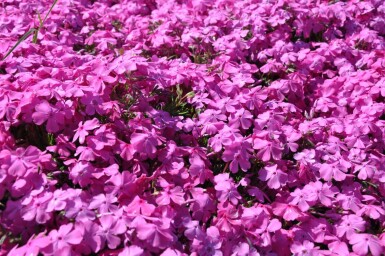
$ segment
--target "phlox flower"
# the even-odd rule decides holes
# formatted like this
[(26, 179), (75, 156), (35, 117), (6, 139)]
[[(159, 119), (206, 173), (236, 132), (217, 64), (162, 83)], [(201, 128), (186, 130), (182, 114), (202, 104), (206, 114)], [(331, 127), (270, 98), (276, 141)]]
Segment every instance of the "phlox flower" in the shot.
[(106, 87), (106, 83), (111, 84), (109, 83), (114, 83), (116, 80), (117, 79), (111, 76), (110, 75), (110, 71), (104, 67), (102, 66), (98, 68), (97, 68), (94, 73), (87, 76), (87, 80), (90, 84), (90, 85), (95, 91), (99, 93), (103, 93)]
[(101, 150), (104, 148), (108, 146), (114, 146), (116, 142), (116, 137), (114, 133), (112, 133), (110, 129), (109, 130), (106, 126), (102, 126), (95, 130), (94, 135), (96, 136), (92, 136), (88, 137), (87, 142), (91, 147), (97, 150)]
[(89, 131), (93, 130), (99, 127), (99, 122), (95, 117), (94, 119), (83, 122), (85, 123), (81, 122), (79, 123), (73, 138), (72, 142), (79, 140), (79, 143), (83, 144), (87, 135), (89, 135)]
[(101, 244), (100, 248), (104, 248), (104, 244), (108, 244), (107, 245), (110, 249), (114, 249), (120, 245), (121, 241), (121, 240), (118, 236), (126, 231), (126, 227), (121, 225), (117, 225), (116, 219), (111, 215), (104, 215), (100, 217), (100, 223), (101, 225), (96, 233), (96, 235), (100, 237)]
[(337, 235), (342, 238), (345, 234), (349, 240), (352, 235), (357, 233), (358, 232), (363, 232), (365, 229), (366, 224), (362, 217), (358, 216), (354, 214), (350, 214), (352, 215), (347, 215), (343, 216), (337, 230)]
[(143, 255), (144, 250), (140, 247), (135, 245), (130, 245), (132, 246), (126, 247), (124, 248), (122, 252), (120, 252), (118, 256), (139, 256)]
[(46, 124), (47, 131), (52, 132), (58, 132), (63, 124), (65, 119), (65, 114), (62, 112), (57, 108), (50, 105), (47, 101), (43, 101), (35, 106), (35, 111), (32, 115), (32, 118), (34, 122), (38, 125), (42, 125), (43, 123), (47, 121), (47, 126)]
[(157, 248), (167, 248), (169, 244), (171, 244), (175, 239), (175, 235), (171, 232), (170, 227), (170, 221), (166, 220), (161, 223), (153, 224), (155, 223), (148, 223), (142, 219), (136, 225), (136, 229), (137, 235), (139, 239), (144, 241), (151, 246)]
[(260, 170), (259, 174), (259, 178), (263, 181), (267, 181), (268, 186), (273, 189), (277, 189), (284, 185), (287, 182), (288, 176), (286, 173), (279, 169), (277, 165), (273, 165), (271, 166), (267, 166)]
[(52, 243), (46, 245), (46, 247), (42, 250), (49, 255), (53, 255), (59, 253), (62, 255), (71, 255), (72, 246), (82, 243), (82, 235), (81, 231), (73, 228), (73, 224), (71, 223), (60, 226), (59, 230), (52, 230), (48, 235)]
[(237, 190), (237, 188), (232, 180), (231, 178), (230, 180), (229, 174), (225, 173), (227, 174), (218, 174), (218, 175), (214, 177), (215, 187), (214, 187), (217, 192), (217, 195), (220, 202), (224, 202), (228, 201), (237, 206), (239, 199), (240, 201), (241, 197)]
[(251, 145), (248, 141), (245, 140), (245, 141), (233, 143), (232, 145), (227, 146), (224, 152), (223, 151), (222, 159), (227, 162), (230, 162), (230, 168), (231, 172), (236, 173), (238, 172), (238, 168), (242, 169), (243, 171), (247, 171), (251, 166), (249, 159), (250, 159)]
[(35, 236), (31, 236), (31, 237), (26, 244), (20, 247), (16, 246), (10, 251), (8, 255), (13, 256), (18, 256), (16, 255), (25, 256), (35, 256), (39, 255), (39, 252), (41, 252), (42, 248), (46, 247), (46, 245), (50, 243), (50, 237), (42, 233), (39, 233), (39, 234)]
[(179, 205), (182, 205), (185, 201), (184, 197), (184, 193), (181, 187), (177, 186), (177, 187), (171, 189), (167, 188), (163, 191), (160, 194), (157, 198), (156, 201), (158, 205), (169, 205), (171, 201)]
[(291, 247), (291, 252), (296, 256), (314, 256), (318, 254), (318, 248), (320, 247), (315, 247), (313, 243), (307, 240), (306, 240), (302, 242), (294, 242), (292, 246)]
[(369, 234), (361, 233), (363, 234), (354, 234), (350, 237), (349, 242), (353, 247), (353, 251), (359, 255), (367, 255), (369, 251), (374, 256), (378, 256), (382, 254), (384, 250), (384, 248), (380, 241), (376, 236)]
[(149, 156), (153, 156), (156, 152), (156, 147), (160, 145), (162, 143), (158, 136), (156, 135), (154, 131), (152, 131), (148, 133), (133, 133), (131, 136), (131, 143), (136, 151), (148, 154)]
[(316, 191), (309, 186), (310, 187), (306, 187), (303, 189), (295, 189), (295, 191), (290, 194), (290, 204), (297, 205), (301, 210), (305, 212), (306, 211), (316, 202), (317, 196)]

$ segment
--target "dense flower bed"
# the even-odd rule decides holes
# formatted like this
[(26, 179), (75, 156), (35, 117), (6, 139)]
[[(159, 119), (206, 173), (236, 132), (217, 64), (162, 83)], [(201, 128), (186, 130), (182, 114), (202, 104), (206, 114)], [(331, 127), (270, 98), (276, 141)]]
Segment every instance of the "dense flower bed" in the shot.
[[(36, 44), (29, 38), (20, 44), (0, 65), (0, 254), (19, 255), (164, 255), (350, 255), (381, 255), (385, 248), (385, 135), (385, 5), (383, 0), (348, 1), (300, 0), (99, 0), (59, 0), (38, 34)], [(48, 12), (52, 0), (3, 0), (0, 4), (0, 58), (4, 56), (23, 34), (39, 24), (39, 18)]]

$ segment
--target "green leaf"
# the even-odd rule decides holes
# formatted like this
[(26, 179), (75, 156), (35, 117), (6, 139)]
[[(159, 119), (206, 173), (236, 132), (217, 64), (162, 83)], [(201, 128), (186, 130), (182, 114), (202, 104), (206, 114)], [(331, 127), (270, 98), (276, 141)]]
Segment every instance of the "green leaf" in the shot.
[(34, 28), (31, 29), (22, 36), (17, 42), (7, 53), (2, 60), (3, 62), (18, 46), (18, 45), (28, 38), (30, 35), (36, 31), (38, 31)]
[(7, 236), (5, 233), (0, 239), (0, 245), (2, 245), (7, 237)]
[(58, 0), (55, 0), (51, 6), (44, 19), (45, 20), (42, 20), (39, 12), (37, 12), (39, 21), (39, 26), (35, 32), (34, 35), (33, 39), (33, 43), (37, 43), (38, 35), (38, 34), (40, 30), (43, 26), (49, 15), (52, 11), (55, 5), (57, 4)]
[(57, 4), (58, 0), (55, 0), (51, 6), (42, 23), (41, 26), (44, 24), (47, 19), (49, 15), (52, 11), (55, 5)]
[(42, 20), (39, 12), (37, 11), (39, 22), (39, 27), (42, 27), (43, 25), (43, 20)]
[(34, 31), (32, 42), (36, 44), (38, 39), (38, 34), (39, 30), (35, 30), (37, 31)]

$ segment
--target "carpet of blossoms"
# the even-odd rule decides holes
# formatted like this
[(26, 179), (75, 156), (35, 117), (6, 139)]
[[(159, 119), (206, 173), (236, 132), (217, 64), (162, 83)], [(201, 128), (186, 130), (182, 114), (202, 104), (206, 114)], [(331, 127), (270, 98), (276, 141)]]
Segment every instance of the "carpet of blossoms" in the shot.
[[(382, 255), (385, 249), (385, 6), (382, 0), (346, 1), (303, 0), (59, 0), (38, 34), (36, 44), (29, 38), (21, 43), (0, 65), (0, 255), (164, 255), (228, 256), (265, 255)], [(0, 59), (29, 29), (39, 26), (39, 14), (45, 15), (52, 4), (52, 0), (2, 0), (0, 4)]]

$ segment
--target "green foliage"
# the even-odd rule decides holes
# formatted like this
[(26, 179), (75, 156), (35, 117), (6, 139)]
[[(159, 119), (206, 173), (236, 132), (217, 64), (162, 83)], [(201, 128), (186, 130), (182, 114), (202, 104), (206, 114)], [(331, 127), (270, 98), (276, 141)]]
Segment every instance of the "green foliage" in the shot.
[(170, 97), (166, 104), (161, 109), (169, 113), (170, 113), (171, 116), (175, 116), (192, 117), (195, 115), (195, 110), (190, 104), (185, 101), (186, 98), (189, 98), (194, 96), (194, 92), (191, 92), (184, 94), (183, 90), (180, 85), (177, 85), (175, 91), (171, 93)]
[(118, 20), (114, 20), (113, 22), (112, 20), (112, 26), (118, 31), (120, 31), (123, 27), (123, 23)]
[(43, 126), (39, 126), (34, 124), (21, 124), (23, 125), (15, 126), (11, 126), (10, 131), (13, 136), (15, 139), (16, 145), (21, 146), (32, 145), (44, 151), (46, 147), (54, 144), (55, 143), (53, 135), (46, 132), (45, 128)]
[(252, 27), (253, 26), (249, 25), (242, 28), (245, 30), (248, 30), (248, 32), (246, 36), (245, 35), (244, 40), (248, 40), (247, 41), (253, 38), (254, 34), (253, 36)]
[(149, 34), (153, 34), (158, 27), (164, 22), (160, 21), (157, 21), (155, 22), (151, 22), (148, 27), (149, 30)]
[(48, 145), (51, 146), (56, 144), (54, 135), (52, 133), (48, 133), (47, 135)]

